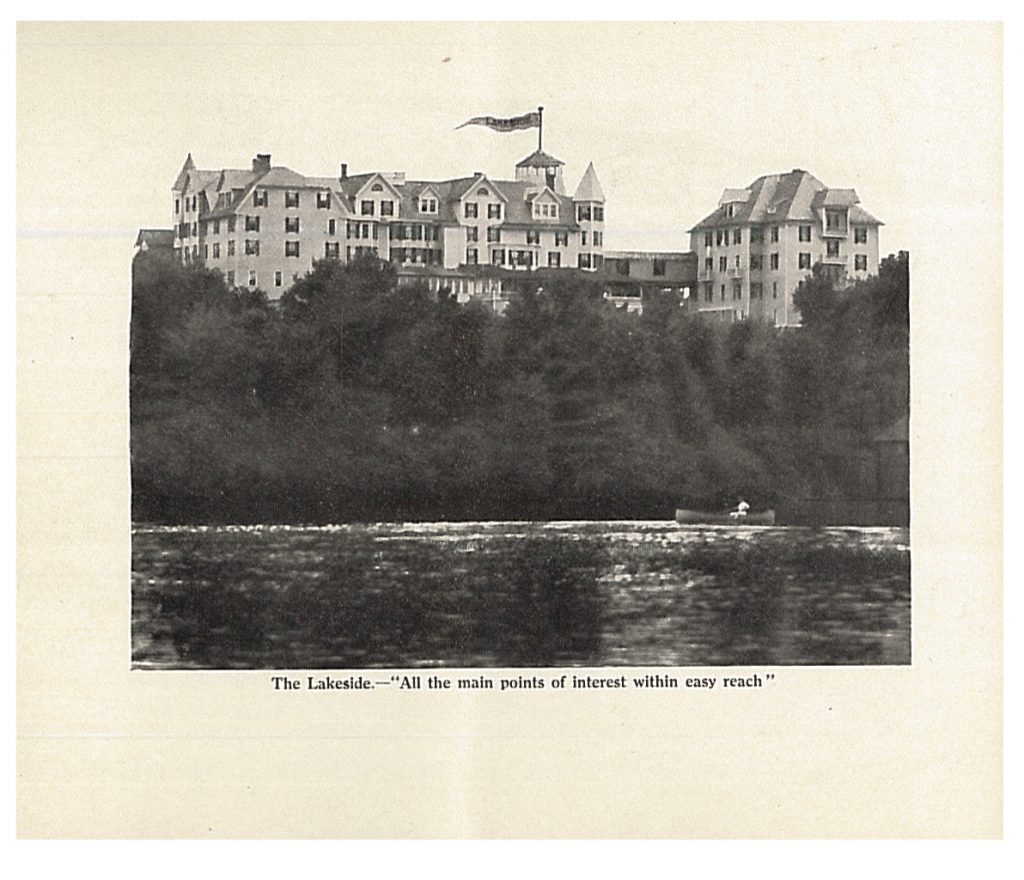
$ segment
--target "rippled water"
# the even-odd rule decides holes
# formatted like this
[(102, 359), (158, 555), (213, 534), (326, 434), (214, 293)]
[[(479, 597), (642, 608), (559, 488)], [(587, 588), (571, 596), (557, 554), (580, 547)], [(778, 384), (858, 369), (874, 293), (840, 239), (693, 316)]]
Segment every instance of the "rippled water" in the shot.
[(910, 662), (910, 557), (907, 529), (874, 528), (808, 529), (765, 527), (698, 527), (648, 522), (426, 523), (326, 526), (135, 527), (133, 534), (133, 663), (138, 668), (302, 668), (562, 666), (906, 664)]

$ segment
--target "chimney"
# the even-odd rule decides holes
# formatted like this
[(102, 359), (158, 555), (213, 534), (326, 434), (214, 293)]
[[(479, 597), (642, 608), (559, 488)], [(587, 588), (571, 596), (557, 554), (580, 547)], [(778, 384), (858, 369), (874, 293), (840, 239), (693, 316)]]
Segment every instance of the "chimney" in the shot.
[(348, 173), (348, 167), (347, 163), (340, 163), (340, 179), (343, 180), (347, 179)]
[(270, 171), (271, 167), (271, 154), (261, 154), (256, 155), (252, 162), (252, 171), (256, 173), (264, 174)]

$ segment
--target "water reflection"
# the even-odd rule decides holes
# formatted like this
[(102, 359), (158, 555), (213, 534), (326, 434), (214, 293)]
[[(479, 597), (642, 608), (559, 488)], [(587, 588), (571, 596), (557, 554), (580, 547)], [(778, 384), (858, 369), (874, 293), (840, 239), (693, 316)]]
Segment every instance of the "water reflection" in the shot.
[(851, 529), (839, 530), (682, 528), (670, 523), (444, 523), (313, 528), (137, 528), (133, 540), (133, 660), (141, 668), (342, 668), (444, 666), (889, 664), (910, 663), (910, 571), (905, 529)]

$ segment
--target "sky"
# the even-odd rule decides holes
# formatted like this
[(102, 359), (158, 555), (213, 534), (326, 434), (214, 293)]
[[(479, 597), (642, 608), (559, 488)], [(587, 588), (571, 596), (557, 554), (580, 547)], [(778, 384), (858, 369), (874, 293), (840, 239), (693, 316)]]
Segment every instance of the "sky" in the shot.
[(592, 160), (606, 195), (606, 249), (688, 250), (688, 229), (715, 207), (724, 187), (744, 187), (761, 175), (803, 167), (829, 186), (856, 188), (863, 206), (882, 221), (881, 253), (913, 249), (922, 205), (984, 216), (999, 188), (980, 186), (966, 159), (998, 168), (1000, 141), (983, 137), (991, 122), (991, 102), (976, 102), (977, 90), (998, 88), (998, 58), (978, 58), (971, 45), (998, 32), (993, 25), (714, 23), (538, 23), (519, 24), (224, 23), (19, 25), (18, 47), (19, 181), (29, 181), (34, 197), (18, 201), (19, 243), (27, 254), (42, 255), (55, 237), (63, 239), (84, 270), (100, 254), (118, 254), (139, 228), (171, 226), (170, 186), (189, 151), (200, 168), (247, 167), (256, 152), (271, 152), (274, 162), (308, 175), (334, 175), (343, 161), (351, 171), (402, 170), (411, 178), (446, 178), (481, 170), (496, 178), (513, 177), (515, 163), (536, 148), (536, 130), (507, 134), (456, 126), (475, 115), (513, 116), (544, 105), (544, 149), (562, 160), (570, 193)]

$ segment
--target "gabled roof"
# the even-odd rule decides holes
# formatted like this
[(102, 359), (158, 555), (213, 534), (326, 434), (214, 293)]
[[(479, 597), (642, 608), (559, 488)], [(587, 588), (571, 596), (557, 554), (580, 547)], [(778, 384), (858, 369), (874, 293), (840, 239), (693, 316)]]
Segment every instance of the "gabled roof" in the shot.
[(539, 149), (534, 152), (516, 164), (516, 168), (529, 167), (541, 167), (562, 166), (566, 163)]
[(573, 201), (605, 202), (605, 197), (601, 188), (592, 161), (588, 166), (573, 197)]
[(307, 178), (300, 174), (284, 166), (272, 167), (266, 174), (259, 178), (259, 187), (265, 187), (303, 188), (307, 186)]
[(136, 247), (142, 247), (143, 249), (166, 248), (173, 249), (175, 234), (173, 229), (140, 229), (135, 244)]
[(189, 171), (195, 169), (195, 165), (190, 152), (189, 152), (185, 161), (172, 187), (172, 191), (182, 191)]
[[(726, 189), (717, 209), (700, 221), (689, 231), (748, 223), (781, 223), (801, 220), (818, 221), (817, 211), (825, 205), (849, 206), (851, 223), (857, 215), (862, 223), (879, 223), (857, 205), (858, 199), (853, 189), (830, 189), (804, 169), (794, 169), (787, 173), (766, 175), (757, 179), (744, 190)], [(744, 192), (749, 193), (747, 199), (729, 198)], [(732, 215), (727, 214), (730, 203), (733, 209)]]

